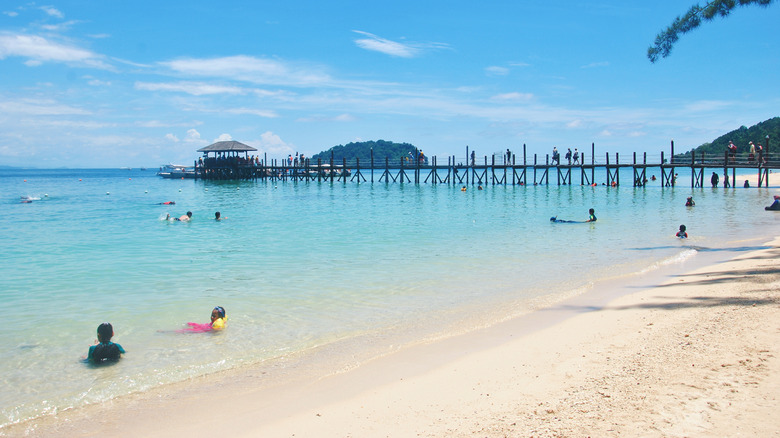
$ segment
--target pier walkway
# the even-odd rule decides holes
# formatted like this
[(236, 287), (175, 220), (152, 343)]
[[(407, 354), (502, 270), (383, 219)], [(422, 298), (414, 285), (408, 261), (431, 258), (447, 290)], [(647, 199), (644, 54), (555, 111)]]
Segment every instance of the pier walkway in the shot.
[(233, 162), (228, 166), (207, 162), (199, 171), (200, 178), (214, 180), (250, 180), (359, 182), (411, 183), (466, 185), (549, 185), (621, 185), (620, 169), (633, 169), (631, 185), (641, 187), (648, 183), (648, 172), (656, 170), (660, 174), (662, 187), (672, 187), (682, 184), (677, 178), (677, 169), (690, 169), (690, 187), (705, 187), (706, 171), (712, 170), (734, 183), (737, 169), (752, 169), (758, 174), (758, 187), (768, 187), (770, 170), (780, 169), (780, 161), (770, 161), (767, 154), (760, 153), (753, 157), (744, 152), (730, 157), (727, 152), (718, 157), (692, 154), (684, 159), (674, 156), (674, 144), (667, 159), (662, 151), (656, 162), (648, 162), (647, 153), (638, 156), (634, 152), (627, 162), (622, 162), (619, 154), (606, 153), (603, 160), (594, 159), (594, 145), (590, 155), (580, 154), (578, 161), (562, 164), (552, 161), (550, 155), (545, 155), (541, 161), (535, 153), (532, 157), (527, 157), (525, 145), (521, 157), (508, 152), (479, 157), (467, 152), (466, 159), (457, 160), (455, 156), (441, 157), (434, 156), (411, 161), (407, 158), (375, 160), (373, 155), (367, 164), (358, 159), (335, 161), (332, 156), (328, 161), (306, 159), (299, 163), (291, 163), (286, 160), (263, 160), (244, 162)]

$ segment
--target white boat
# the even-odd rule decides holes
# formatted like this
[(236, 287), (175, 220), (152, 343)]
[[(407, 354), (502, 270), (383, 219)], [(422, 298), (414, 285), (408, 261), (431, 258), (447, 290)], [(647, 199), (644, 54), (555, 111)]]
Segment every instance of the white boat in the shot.
[(156, 174), (164, 178), (171, 179), (195, 179), (199, 178), (200, 174), (199, 170), (192, 166), (188, 166), (171, 164), (167, 164), (160, 167), (160, 171)]

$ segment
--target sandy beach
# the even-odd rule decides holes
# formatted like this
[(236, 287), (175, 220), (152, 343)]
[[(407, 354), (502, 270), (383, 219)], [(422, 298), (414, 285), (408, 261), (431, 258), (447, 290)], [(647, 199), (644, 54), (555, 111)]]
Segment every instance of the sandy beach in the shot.
[(780, 393), (780, 242), (779, 238), (763, 249), (746, 252), (728, 262), (702, 268), (652, 287), (641, 287), (603, 305), (588, 297), (482, 330), (430, 344), (411, 347), (328, 377), (301, 380), (274, 387), (259, 384), (265, 376), (252, 368), (167, 386), (100, 405), (65, 412), (2, 430), (3, 436), (211, 436), (215, 434), (237, 437), (436, 437), (689, 436), (780, 436), (780, 420), (776, 415)]

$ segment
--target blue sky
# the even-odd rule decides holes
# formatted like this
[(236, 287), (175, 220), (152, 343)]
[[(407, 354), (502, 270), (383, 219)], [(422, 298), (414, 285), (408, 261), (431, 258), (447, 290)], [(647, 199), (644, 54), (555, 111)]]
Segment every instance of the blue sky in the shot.
[(734, 129), (780, 115), (779, 6), (737, 8), (728, 19), (715, 19), (681, 38), (670, 57), (651, 65), (645, 51), (656, 35), (693, 4), (684, 1), (604, 2), (452, 1), (285, 1), (61, 1), (38, 3), (4, 0), (0, 6), (0, 165), (46, 167), (153, 167), (163, 163), (189, 163), (199, 155), (195, 150), (219, 140), (234, 139), (255, 147), (272, 159), (299, 152), (309, 155), (343, 143), (378, 139), (412, 143), (431, 155), (464, 157), (467, 145), (481, 156), (509, 149), (544, 155), (554, 146), (587, 149), (595, 142), (597, 154), (666, 151), (672, 138), (678, 151), (687, 150)]

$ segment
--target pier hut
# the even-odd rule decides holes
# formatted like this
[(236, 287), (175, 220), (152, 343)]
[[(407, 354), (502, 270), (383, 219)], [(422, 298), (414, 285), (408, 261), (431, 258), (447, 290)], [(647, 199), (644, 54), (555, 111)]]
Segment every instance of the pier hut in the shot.
[(198, 160), (197, 165), (201, 169), (200, 174), (203, 179), (218, 180), (234, 180), (257, 179), (260, 168), (259, 160), (249, 156), (249, 152), (257, 151), (257, 149), (237, 141), (221, 141), (197, 150), (204, 155)]

